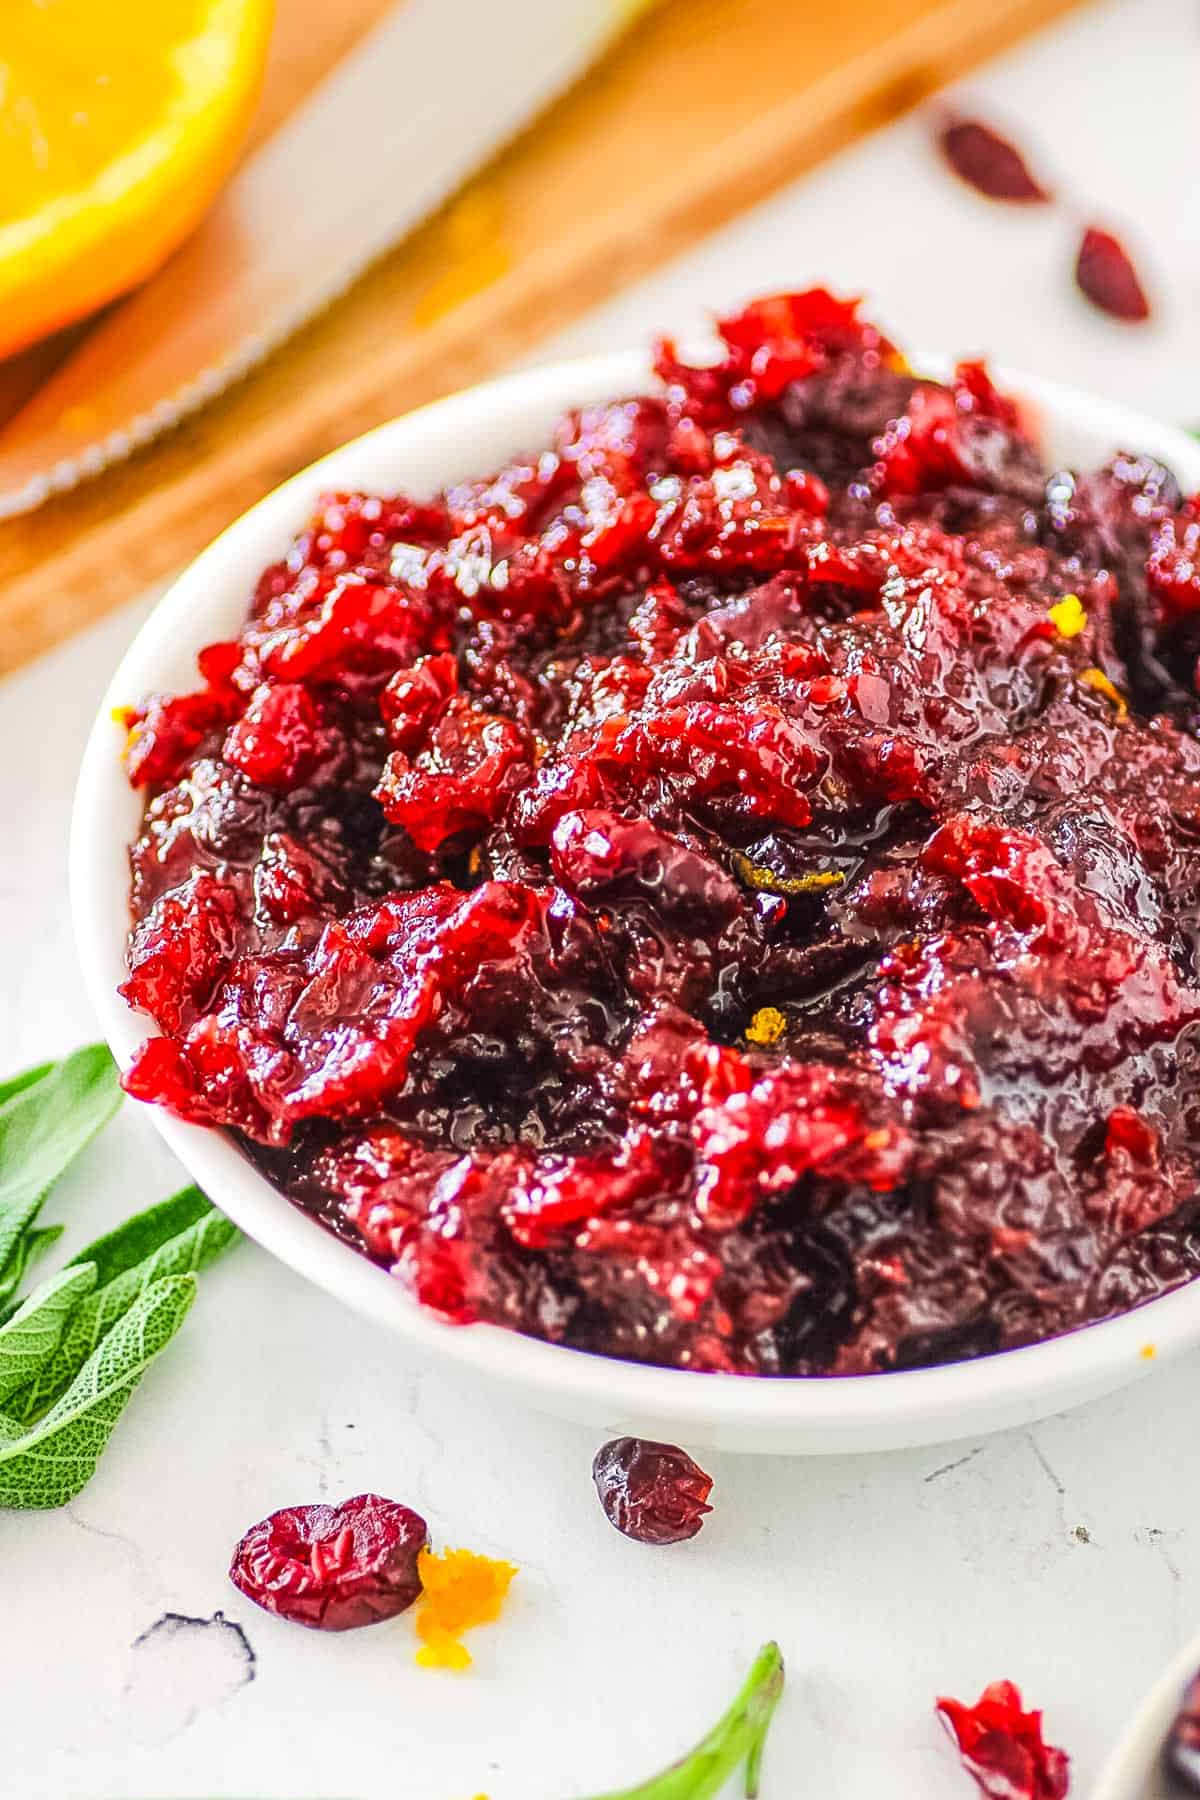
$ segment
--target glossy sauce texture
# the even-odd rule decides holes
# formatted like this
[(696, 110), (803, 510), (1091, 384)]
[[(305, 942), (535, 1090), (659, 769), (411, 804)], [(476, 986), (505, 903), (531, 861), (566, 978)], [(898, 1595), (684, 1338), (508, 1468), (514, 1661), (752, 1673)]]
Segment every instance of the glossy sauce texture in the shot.
[(133, 866), (128, 999), (160, 1025), (127, 1077), (131, 1093), (236, 1133), (271, 1179), (451, 1320), (486, 1319), (571, 1346), (683, 1367), (775, 1375), (867, 1372), (957, 1359), (1043, 1338), (1132, 1307), (1197, 1273), (1196, 1152), (1200, 1122), (1200, 753), (1194, 673), (1200, 641), (1200, 522), (1167, 470), (1131, 450), (1094, 475), (1048, 471), (1015, 406), (971, 363), (948, 385), (919, 379), (855, 307), (819, 291), (762, 300), (721, 325), (724, 362), (694, 370), (660, 345), (661, 391), (566, 418), (549, 448), (429, 503), (334, 494), (283, 562), (264, 572), (239, 639), (201, 653), (202, 688), (131, 712), (128, 771), (148, 799)]

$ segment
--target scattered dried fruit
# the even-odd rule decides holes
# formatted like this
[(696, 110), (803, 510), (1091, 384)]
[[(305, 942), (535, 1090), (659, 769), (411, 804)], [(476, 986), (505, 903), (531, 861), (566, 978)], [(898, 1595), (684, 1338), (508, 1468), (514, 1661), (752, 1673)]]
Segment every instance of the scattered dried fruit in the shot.
[(1064, 1800), (1069, 1788), (1069, 1758), (1065, 1752), (1043, 1742), (1041, 1712), (1023, 1712), (1020, 1691), (1008, 1680), (990, 1684), (973, 1707), (948, 1698), (938, 1698), (937, 1710), (956, 1741), (964, 1765), (988, 1800)]
[(320, 1630), (339, 1631), (370, 1625), (395, 1617), (410, 1607), (422, 1591), (418, 1559), (429, 1539), (425, 1521), (411, 1509), (375, 1494), (363, 1493), (336, 1506), (321, 1504), (280, 1509), (250, 1528), (236, 1547), (229, 1574), (235, 1586), (260, 1607), (292, 1622)]
[(1011, 202), (1047, 202), (1052, 196), (1032, 175), (1023, 156), (1012, 143), (979, 120), (951, 118), (939, 131), (938, 142), (946, 161), (960, 177), (979, 192), (991, 198)]
[(518, 1571), (515, 1565), (461, 1549), (448, 1549), (440, 1553), (422, 1548), (417, 1566), (423, 1590), (415, 1626), (423, 1645), (415, 1658), (422, 1667), (462, 1670), (470, 1665), (473, 1657), (461, 1641), (463, 1632), (498, 1619), (511, 1582)]
[(643, 1543), (662, 1546), (691, 1539), (701, 1530), (705, 1515), (712, 1510), (707, 1502), (713, 1481), (685, 1451), (673, 1445), (624, 1436), (606, 1443), (597, 1453), (593, 1465), (593, 1479), (606, 1517), (621, 1534)]
[(1150, 318), (1151, 308), (1129, 253), (1113, 234), (1095, 227), (1088, 227), (1082, 237), (1076, 263), (1076, 280), (1081, 291), (1096, 307), (1114, 317), (1131, 322), (1139, 322)]

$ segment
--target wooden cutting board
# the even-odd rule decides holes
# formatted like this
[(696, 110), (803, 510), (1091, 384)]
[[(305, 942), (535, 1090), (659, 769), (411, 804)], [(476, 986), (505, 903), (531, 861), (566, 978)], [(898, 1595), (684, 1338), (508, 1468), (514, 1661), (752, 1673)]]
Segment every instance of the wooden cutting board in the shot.
[[(864, 0), (833, 7), (812, 0), (667, 0), (632, 28), (609, 57), (449, 205), (362, 279), (346, 296), (239, 386), (135, 458), (24, 518), (0, 522), (0, 674), (39, 653), (178, 567), (261, 494), (345, 438), (493, 371), (857, 136), (910, 108), (938, 87), (1066, 9), (1076, 0)], [(257, 130), (259, 142), (309, 93), (324, 71), (386, 11), (386, 0), (279, 0), (280, 18)], [(69, 335), (0, 368), (0, 418), (6, 417), (73, 342)]]

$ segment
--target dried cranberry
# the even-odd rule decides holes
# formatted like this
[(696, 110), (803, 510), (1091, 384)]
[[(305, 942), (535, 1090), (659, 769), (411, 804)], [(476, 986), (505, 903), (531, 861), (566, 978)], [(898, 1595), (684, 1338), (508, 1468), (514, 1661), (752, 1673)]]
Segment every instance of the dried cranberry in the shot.
[(322, 1504), (281, 1509), (253, 1526), (236, 1546), (230, 1569), (231, 1580), (250, 1600), (280, 1617), (318, 1630), (340, 1631), (373, 1624), (397, 1616), (412, 1605), (422, 1591), (417, 1558), (429, 1541), (425, 1521), (410, 1508), (368, 1492), (334, 1506)]
[(979, 120), (951, 119), (941, 129), (938, 140), (942, 153), (957, 175), (982, 194), (998, 200), (1020, 202), (1047, 202), (1052, 196), (1033, 176), (1020, 152), (1013, 144)]
[(507, 803), (529, 777), (531, 758), (525, 734), (508, 719), (486, 712), (468, 699), (457, 697), (448, 700), (430, 734), (428, 745), (412, 758), (399, 748), (390, 754), (375, 794), (389, 820), (404, 827), (419, 849), (432, 851), (460, 831), (483, 828), (498, 818)]
[(195, 1008), (209, 996), (228, 967), (236, 945), (239, 909), (237, 892), (208, 873), (196, 873), (179, 887), (166, 892), (136, 925), (130, 939), (128, 954), (129, 977), (119, 990), (129, 1003), (153, 1017), (164, 1031), (175, 1032), (190, 1019)]
[(204, 745), (219, 732), (231, 716), (237, 701), (224, 694), (207, 691), (174, 697), (155, 696), (141, 709), (127, 710), (122, 717), (131, 730), (125, 759), (129, 781), (136, 787), (152, 787), (179, 779), (191, 760)]
[(1172, 1724), (1163, 1752), (1165, 1770), (1173, 1788), (1183, 1793), (1200, 1795), (1200, 1674), (1196, 1675), (1185, 1690), (1179, 1710)]
[(1113, 234), (1095, 227), (1088, 227), (1083, 236), (1076, 260), (1076, 280), (1081, 291), (1099, 309), (1117, 318), (1132, 322), (1140, 322), (1149, 318), (1151, 310), (1149, 302), (1129, 253)]
[(1020, 1691), (1008, 1680), (990, 1684), (973, 1707), (949, 1698), (938, 1698), (937, 1709), (956, 1741), (964, 1765), (988, 1800), (1064, 1800), (1069, 1788), (1069, 1759), (1066, 1752), (1044, 1743), (1040, 1711), (1023, 1712)]
[(642, 1543), (665, 1545), (688, 1540), (700, 1531), (705, 1515), (712, 1510), (707, 1503), (713, 1481), (686, 1452), (674, 1445), (625, 1436), (604, 1444), (593, 1461), (593, 1480), (608, 1521), (622, 1534)]
[(379, 703), (380, 711), (387, 728), (389, 741), (398, 749), (409, 753), (418, 748), (435, 720), (458, 690), (457, 672), (453, 656), (443, 653), (420, 660), (414, 667), (398, 669), (381, 692)]
[(275, 686), (262, 685), (255, 693), (241, 718), (228, 730), (223, 749), (224, 758), (253, 782), (268, 787), (289, 789), (301, 785), (313, 770), (320, 754), (320, 713), (315, 699), (303, 685), (283, 682)]
[(1149, 587), (1168, 617), (1182, 617), (1200, 612), (1200, 498), (1193, 498), (1182, 505), (1175, 513), (1160, 521), (1154, 533), (1146, 563), (1146, 578)]

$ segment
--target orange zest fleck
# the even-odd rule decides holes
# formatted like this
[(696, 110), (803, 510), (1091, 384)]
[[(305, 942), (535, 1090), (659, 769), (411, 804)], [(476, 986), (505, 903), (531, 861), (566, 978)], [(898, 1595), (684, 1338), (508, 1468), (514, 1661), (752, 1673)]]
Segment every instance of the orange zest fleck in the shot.
[(1128, 706), (1124, 697), (1105, 674), (1099, 668), (1091, 667), (1080, 672), (1079, 681), (1108, 698), (1118, 709), (1119, 719), (1123, 721), (1128, 716)]
[(775, 1043), (785, 1030), (787, 1023), (785, 1015), (775, 1007), (767, 1006), (756, 1010), (745, 1032), (746, 1039), (754, 1044), (766, 1046)]
[(415, 1618), (418, 1637), (423, 1641), (415, 1659), (422, 1667), (464, 1669), (473, 1661), (461, 1638), (465, 1631), (498, 1618), (517, 1567), (460, 1548), (436, 1552), (424, 1549), (418, 1557), (418, 1571), (424, 1587)]
[(1143, 1345), (1140, 1351), (1140, 1356), (1145, 1360), (1153, 1360), (1156, 1356), (1156, 1345), (1151, 1342)]
[(794, 877), (780, 876), (764, 865), (758, 864), (740, 852), (734, 852), (732, 860), (738, 877), (748, 886), (756, 890), (791, 895), (816, 892), (842, 884), (846, 879), (843, 871), (815, 871)]
[(138, 710), (132, 707), (118, 706), (111, 709), (110, 716), (113, 722), (125, 732), (125, 740), (121, 751), (122, 761), (127, 759), (138, 732), (140, 721)]
[(1069, 639), (1076, 637), (1087, 627), (1087, 615), (1078, 596), (1073, 593), (1068, 593), (1048, 609), (1048, 617), (1062, 637)]

